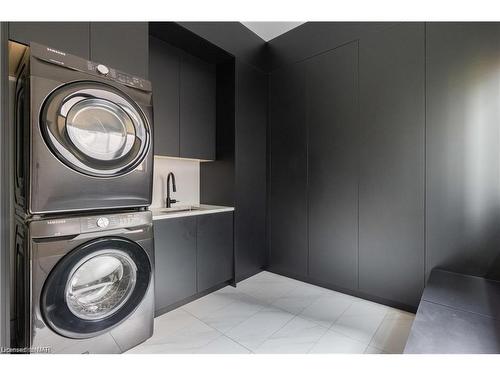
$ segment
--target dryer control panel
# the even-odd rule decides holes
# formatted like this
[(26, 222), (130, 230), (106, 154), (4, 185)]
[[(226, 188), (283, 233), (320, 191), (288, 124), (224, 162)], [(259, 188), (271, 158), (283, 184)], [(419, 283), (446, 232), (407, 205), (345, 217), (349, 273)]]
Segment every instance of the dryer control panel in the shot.
[(142, 78), (131, 75), (100, 63), (87, 60), (56, 49), (41, 45), (37, 43), (31, 42), (30, 45), (30, 50), (31, 56), (40, 60), (63, 67), (74, 70), (84, 72), (103, 78), (112, 80), (120, 83), (124, 85), (139, 89), (145, 91), (151, 91), (152, 87), (150, 81)]
[(94, 73), (100, 76), (107, 77), (119, 82), (128, 86), (136, 87), (142, 89), (148, 89), (148, 81), (119, 71), (115, 69), (102, 64), (90, 61), (87, 61), (87, 67), (89, 71)]

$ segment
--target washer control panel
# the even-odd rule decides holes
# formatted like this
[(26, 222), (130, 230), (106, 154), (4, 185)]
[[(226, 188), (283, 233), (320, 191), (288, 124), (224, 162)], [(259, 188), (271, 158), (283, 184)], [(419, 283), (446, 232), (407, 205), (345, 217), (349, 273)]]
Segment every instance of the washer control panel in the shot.
[(132, 212), (128, 213), (105, 215), (86, 217), (81, 219), (81, 232), (87, 232), (109, 230), (121, 228), (127, 228), (142, 225), (146, 222), (145, 220), (144, 213)]
[(37, 238), (54, 237), (72, 235), (78, 235), (83, 233), (102, 232), (113, 230), (126, 228), (131, 230), (135, 227), (140, 227), (152, 225), (152, 215), (151, 211), (143, 211), (127, 212), (115, 214), (98, 214), (90, 216), (74, 216), (60, 217), (44, 220), (33, 220), (29, 222), (29, 229), (33, 238)]
[(101, 217), (97, 219), (96, 223), (99, 228), (106, 228), (109, 224), (109, 219), (106, 217)]

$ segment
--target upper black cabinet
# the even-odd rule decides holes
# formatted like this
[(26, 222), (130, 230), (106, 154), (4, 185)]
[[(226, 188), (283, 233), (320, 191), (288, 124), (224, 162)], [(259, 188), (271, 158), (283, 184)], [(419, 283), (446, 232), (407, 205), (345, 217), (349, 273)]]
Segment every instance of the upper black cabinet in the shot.
[[(90, 24), (87, 22), (9, 22), (9, 39), (22, 43), (27, 44), (32, 41), (87, 59), (90, 59), (90, 49), (89, 32)], [(114, 47), (109, 49), (114, 50)]]
[(215, 66), (188, 54), (181, 50), (174, 47), (159, 39), (150, 37), (150, 77), (153, 87), (155, 122), (155, 155), (179, 157), (206, 160), (215, 160), (216, 132), (216, 75)]
[(215, 138), (216, 110), (216, 81), (215, 66), (199, 59), (186, 53), (181, 53), (180, 76), (180, 157), (201, 159), (208, 160), (215, 160), (215, 146), (216, 142)]
[(154, 153), (157, 155), (170, 156), (179, 156), (179, 93), (180, 51), (161, 40), (150, 36), (149, 44), (150, 56), (149, 66), (150, 78), (152, 82), (153, 88), (154, 124)]
[(148, 22), (92, 22), (90, 25), (90, 59), (97, 62), (102, 63), (131, 74), (144, 78), (148, 78)]
[(424, 23), (404, 23), (360, 39), (360, 111), (361, 115), (360, 138), (359, 231), (359, 287), (362, 292), (417, 307), (423, 286), (424, 248), (424, 119), (425, 114), (424, 91)]
[(307, 60), (307, 90), (308, 94), (307, 121), (309, 129), (308, 179), (309, 213), (309, 274), (312, 279), (319, 280), (335, 286), (355, 290), (358, 282), (358, 250), (357, 245), (358, 223), (358, 115), (358, 50), (356, 41), (327, 53)]
[(26, 44), (32, 41), (87, 59), (99, 62), (140, 77), (148, 78), (148, 22), (95, 22), (91, 23), (85, 22), (9, 22), (9, 39)]

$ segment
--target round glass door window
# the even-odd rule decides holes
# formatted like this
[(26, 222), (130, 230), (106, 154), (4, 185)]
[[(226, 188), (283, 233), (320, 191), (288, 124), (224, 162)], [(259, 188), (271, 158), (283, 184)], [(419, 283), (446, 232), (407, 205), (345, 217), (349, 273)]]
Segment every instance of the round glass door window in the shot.
[(65, 297), (69, 310), (76, 316), (82, 319), (91, 320), (96, 320), (105, 318), (115, 313), (128, 299), (135, 286), (137, 269), (133, 261), (126, 253), (122, 253), (118, 251), (108, 251), (104, 250), (101, 254), (93, 254), (76, 265), (66, 285)]
[(115, 160), (130, 152), (134, 144), (136, 135), (134, 124), (131, 119), (122, 108), (112, 103), (99, 99), (87, 99), (79, 102), (73, 106), (67, 115), (66, 122), (66, 128), (69, 138), (78, 149), (89, 157), (104, 161)]
[(113, 237), (106, 237), (86, 243), (75, 249), (59, 261), (49, 275), (42, 291), (41, 310), (48, 325), (55, 331), (64, 336), (74, 338), (83, 338), (92, 337), (112, 328), (124, 320), (138, 307), (145, 295), (150, 283), (152, 270), (148, 255), (138, 244), (123, 238)]
[(123, 93), (111, 86), (96, 82), (76, 82), (62, 86), (54, 91), (46, 100), (42, 108), (40, 121), (42, 133), (47, 144), (54, 154), (68, 166), (83, 173), (100, 177), (110, 177), (120, 175), (128, 172), (134, 168), (142, 161), (150, 147), (150, 129), (148, 121), (143, 113), (132, 100)]

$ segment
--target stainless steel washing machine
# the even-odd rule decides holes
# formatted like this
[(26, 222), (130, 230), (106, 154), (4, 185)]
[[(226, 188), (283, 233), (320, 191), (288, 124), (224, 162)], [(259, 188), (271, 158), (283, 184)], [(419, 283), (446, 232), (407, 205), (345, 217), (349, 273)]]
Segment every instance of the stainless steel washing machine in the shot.
[(23, 348), (42, 353), (121, 353), (144, 341), (152, 335), (154, 310), (154, 261), (152, 219), (150, 211), (132, 211), (114, 214), (90, 216), (77, 216), (33, 221), (26, 223), (18, 219), (16, 234), (17, 240), (15, 301), (16, 305), (15, 338), (14, 347)]
[(58, 50), (32, 43), (27, 50), (17, 73), (15, 105), (16, 149), (16, 203), (20, 210), (28, 215), (40, 215), (63, 212), (136, 207), (146, 207), (151, 204), (153, 172), (152, 128), (152, 91), (150, 82), (94, 62), (85, 60)]

